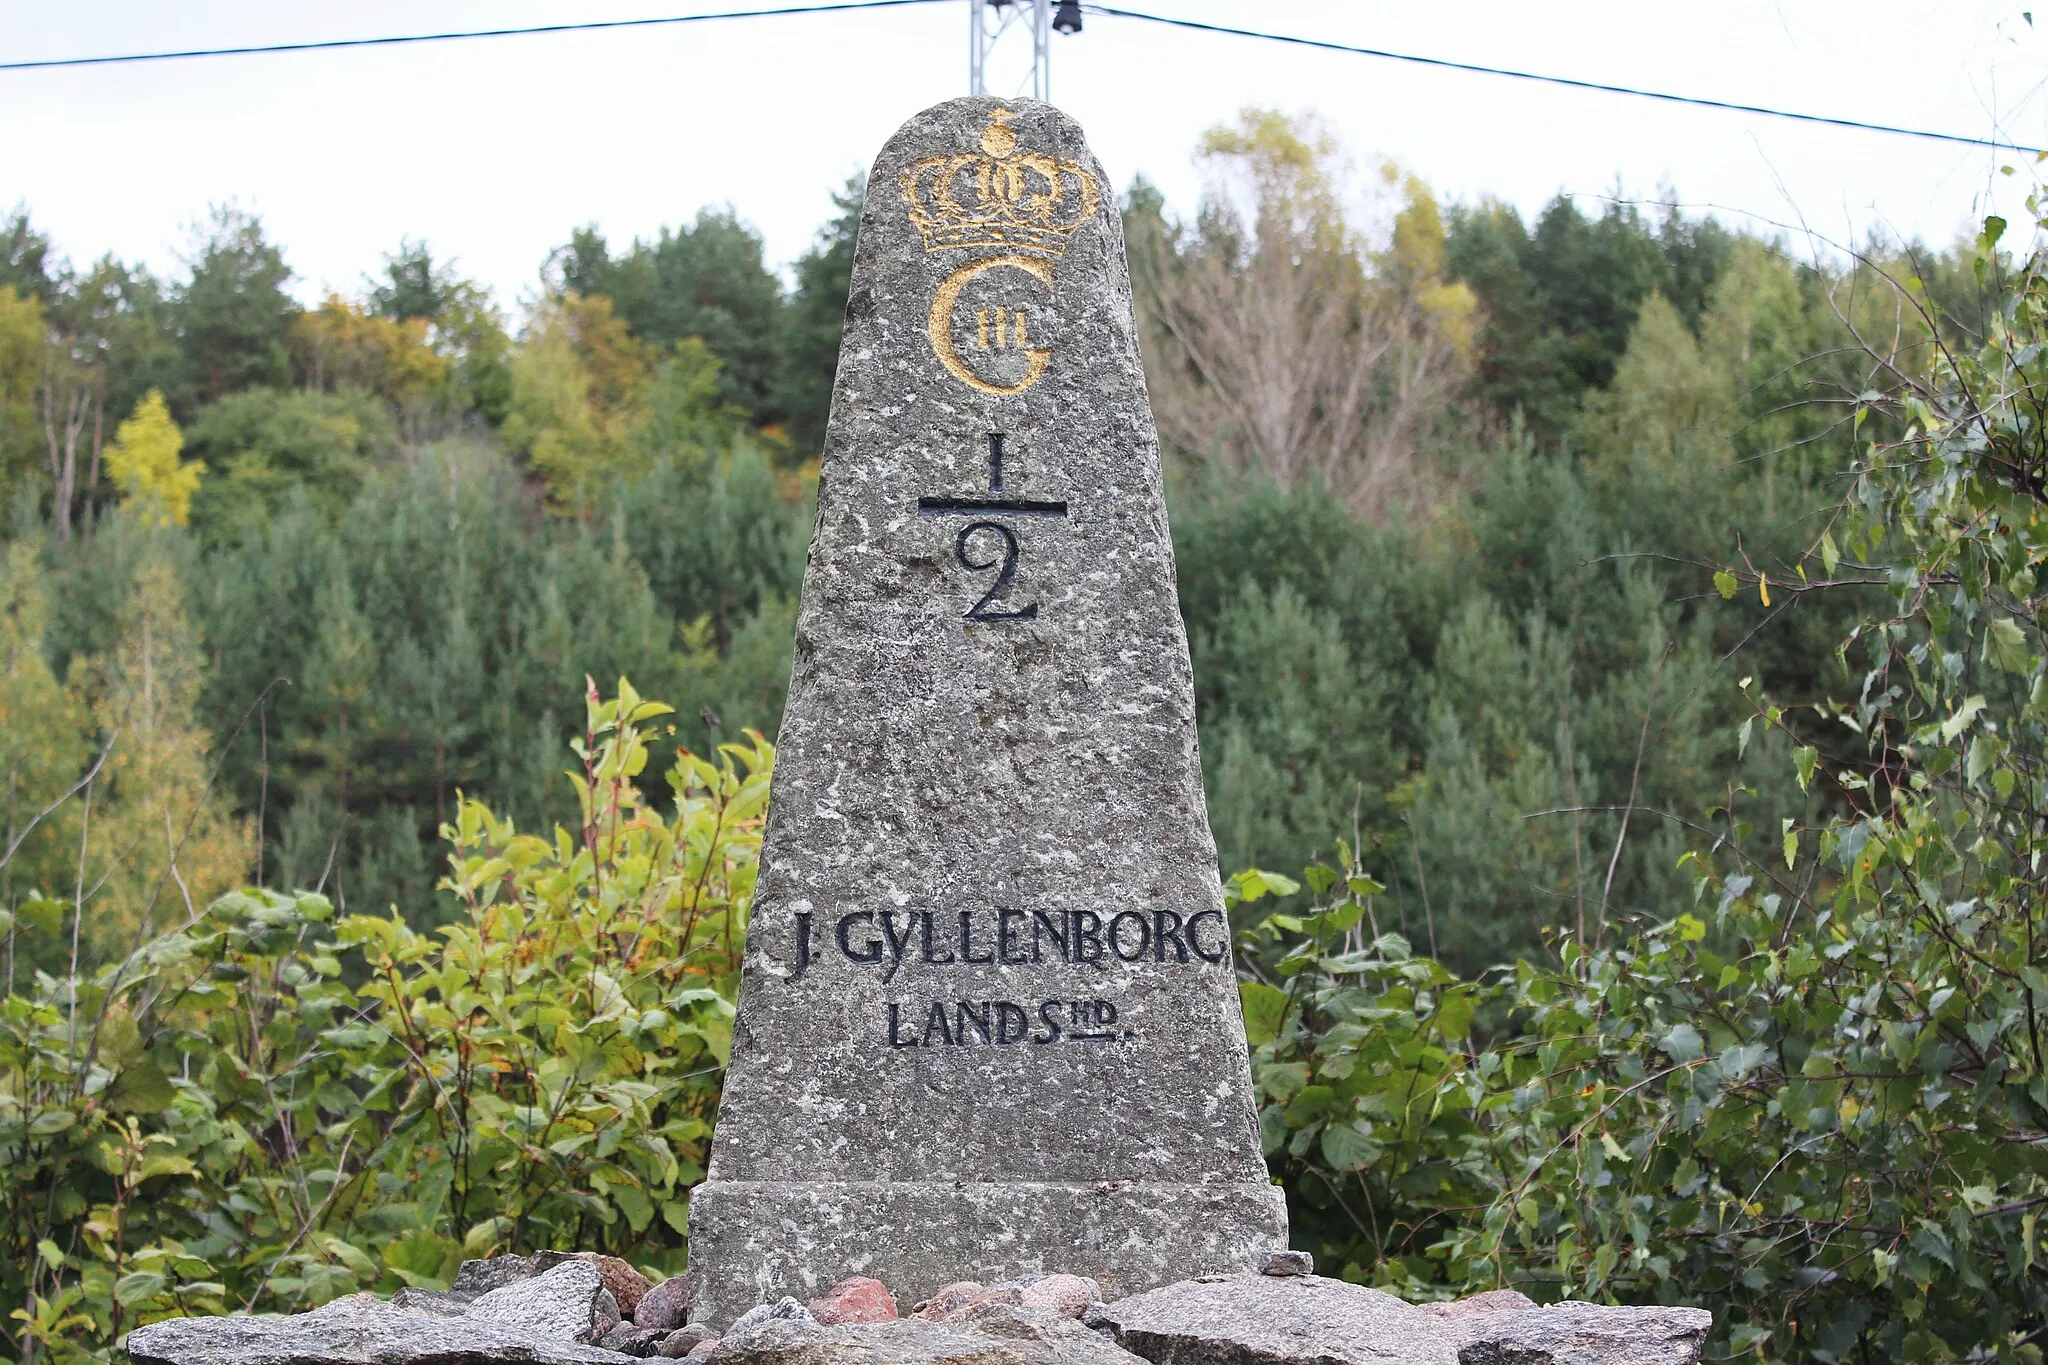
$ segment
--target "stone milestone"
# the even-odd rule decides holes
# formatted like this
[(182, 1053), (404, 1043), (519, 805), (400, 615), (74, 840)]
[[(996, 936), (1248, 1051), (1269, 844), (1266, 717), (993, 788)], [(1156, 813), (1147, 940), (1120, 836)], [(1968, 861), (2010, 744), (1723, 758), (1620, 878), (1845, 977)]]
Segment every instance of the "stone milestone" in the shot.
[(701, 1319), (716, 1324), (784, 1294), (810, 1300), (852, 1275), (873, 1275), (912, 1303), (953, 1281), (1059, 1271), (1095, 1277), (1111, 1297), (1200, 1273), (1247, 1270), (1287, 1241), (1283, 1199), (1265, 1172), (1197, 750), (1191, 675), (1115, 196), (1075, 123), (1048, 104), (971, 97), (918, 114), (886, 144), (868, 180), (732, 1056), (707, 1177), (690, 1204), (690, 1267)]

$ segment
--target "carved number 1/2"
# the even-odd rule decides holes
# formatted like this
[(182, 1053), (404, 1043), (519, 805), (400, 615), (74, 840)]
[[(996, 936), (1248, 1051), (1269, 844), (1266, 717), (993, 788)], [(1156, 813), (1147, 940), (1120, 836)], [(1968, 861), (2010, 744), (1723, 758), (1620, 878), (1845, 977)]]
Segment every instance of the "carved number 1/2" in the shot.
[[(992, 609), (991, 604), (1010, 584), (1014, 578), (1019, 549), (1017, 538), (1007, 526), (994, 521), (978, 520), (963, 527), (956, 538), (956, 557), (963, 568), (976, 573), (1000, 566), (994, 583), (966, 614), (968, 619), (978, 621), (1009, 621), (1036, 620), (1038, 606), (1035, 602), (1017, 610)], [(970, 556), (969, 542), (976, 532), (993, 532), (1002, 543), (998, 557), (979, 562)]]

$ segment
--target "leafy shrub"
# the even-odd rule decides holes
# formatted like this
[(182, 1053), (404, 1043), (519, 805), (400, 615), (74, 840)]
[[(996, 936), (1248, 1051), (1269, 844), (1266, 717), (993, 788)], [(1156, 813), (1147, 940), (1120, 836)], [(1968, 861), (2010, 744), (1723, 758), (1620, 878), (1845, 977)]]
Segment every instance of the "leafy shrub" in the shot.
[(7, 1346), (15, 1358), (106, 1359), (133, 1325), (175, 1314), (304, 1309), (353, 1290), (446, 1285), (463, 1257), (542, 1247), (602, 1248), (659, 1272), (681, 1268), (687, 1191), (699, 1179), (729, 1043), (734, 992), (774, 751), (758, 734), (721, 748), (715, 762), (681, 751), (668, 777), (675, 801), (665, 813), (640, 792), (662, 703), (642, 700), (624, 680), (614, 700), (590, 692), (574, 780), (582, 819), (548, 838), (521, 833), (479, 801), (464, 800), (450, 825), (447, 888), (467, 913), (429, 935), (393, 915), (336, 917), (320, 895), (236, 892), (73, 988), (48, 974), (0, 1003), (0, 1284), (12, 1311)]
[[(1717, 574), (1723, 594), (1890, 591), (1890, 612), (1863, 620), (1842, 651), (1863, 676), (1854, 699), (1789, 707), (1754, 689), (1740, 743), (1762, 728), (1785, 736), (1799, 787), (1824, 792), (1834, 818), (1751, 827), (1738, 790), (1712, 847), (1685, 854), (1696, 896), (1602, 948), (1563, 938), (1556, 960), (1462, 982), (1370, 925), (1378, 887), (1353, 869), (1311, 868), (1309, 911), (1269, 913), (1246, 936), (1260, 978), (1244, 985), (1270, 1154), (1290, 1187), (1297, 1226), (1348, 1276), (1435, 1295), (1513, 1283), (1540, 1296), (1698, 1302), (1716, 1311), (1722, 1348), (1779, 1360), (2040, 1360), (2048, 1322), (2040, 1217), (2048, 1202), (2044, 850), (2048, 850), (2048, 597), (2038, 577), (2048, 551), (2048, 251), (2006, 278), (1994, 219), (1975, 248), (1981, 284), (2002, 302), (1982, 350), (1886, 358), (1897, 389), (1863, 394), (1854, 420), (1866, 436), (1849, 497), (1790, 583)], [(1245, 873), (1232, 886), (1241, 906), (1293, 883)], [(1905, 307), (1926, 306), (1915, 280), (1902, 287)]]

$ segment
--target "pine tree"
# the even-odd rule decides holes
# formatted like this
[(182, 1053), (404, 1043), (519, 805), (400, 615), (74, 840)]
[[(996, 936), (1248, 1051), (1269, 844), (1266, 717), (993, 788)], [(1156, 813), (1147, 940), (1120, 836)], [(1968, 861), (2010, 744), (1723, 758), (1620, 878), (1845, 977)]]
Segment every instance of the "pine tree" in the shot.
[(293, 377), (285, 340), (301, 309), (284, 289), (292, 274), (279, 249), (267, 240), (257, 217), (232, 207), (217, 208), (192, 266), (191, 277), (176, 296), (172, 312), (188, 367), (188, 395), (199, 404), (254, 386), (286, 387)]
[(784, 317), (775, 406), (784, 416), (792, 452), (801, 461), (821, 455), (844, 322), (858, 228), (866, 192), (865, 173), (853, 175), (831, 200), (839, 212), (818, 234), (811, 247), (794, 265), (795, 288)]

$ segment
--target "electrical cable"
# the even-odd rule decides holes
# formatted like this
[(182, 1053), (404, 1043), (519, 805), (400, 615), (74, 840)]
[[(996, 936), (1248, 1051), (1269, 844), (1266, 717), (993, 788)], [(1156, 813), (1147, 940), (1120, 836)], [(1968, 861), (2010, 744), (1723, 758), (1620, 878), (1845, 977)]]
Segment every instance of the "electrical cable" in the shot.
[[(1097, 3), (1082, 3), (1083, 11), (1105, 17), (1135, 20), (1184, 29), (1571, 88), (1821, 125), (2048, 156), (2048, 150), (2014, 142), (1822, 115), (1545, 74), (1172, 17)], [(461, 40), (639, 28), (725, 20), (883, 9), (948, 2), (944, 0), (839, 0), (829, 3), (671, 16), (346, 39), (0, 62), (0, 72), (86, 67), (213, 57), (394, 46)]]
[(1493, 75), (1572, 88), (1825, 125), (2040, 155), (2048, 150), (2012, 142), (1807, 113), (1556, 76), (1228, 26), (1130, 10), (1097, 3), (1083, 3), (1084, 12), (1108, 17), (1139, 20), (1185, 29), (1248, 38), (1479, 74)]
[(211, 57), (391, 46), (472, 39), (648, 27), (732, 19), (758, 18), (890, 8), (944, 2), (940, 0), (840, 0), (834, 3), (672, 16), (418, 34), (81, 57), (0, 62), (0, 72), (97, 66)]

